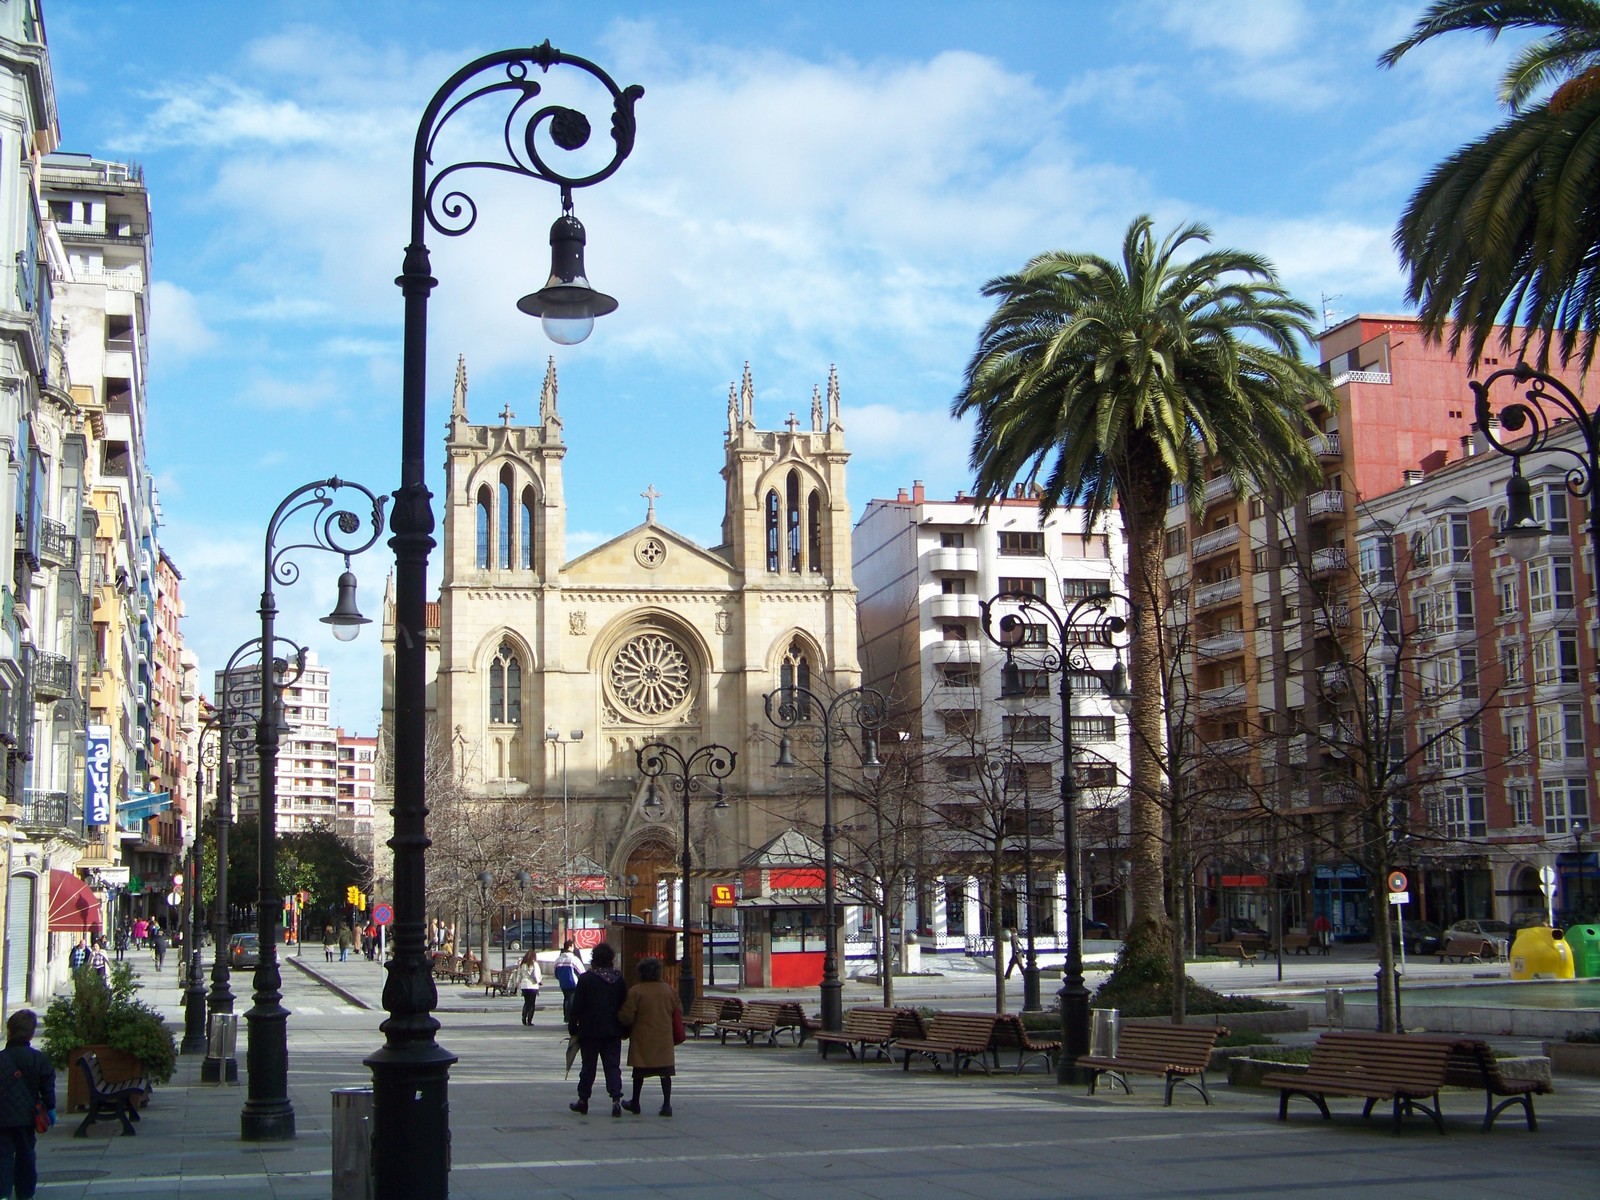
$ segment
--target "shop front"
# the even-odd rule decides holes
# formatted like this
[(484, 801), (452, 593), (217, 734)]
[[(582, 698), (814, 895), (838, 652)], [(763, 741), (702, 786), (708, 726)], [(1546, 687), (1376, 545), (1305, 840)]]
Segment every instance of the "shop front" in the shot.
[[(743, 897), (735, 905), (740, 919), (742, 985), (748, 987), (811, 987), (822, 983), (826, 944), (824, 926), (824, 877), (821, 846), (792, 829), (746, 857), (740, 864)], [(842, 906), (836, 906), (836, 914), (842, 914)]]

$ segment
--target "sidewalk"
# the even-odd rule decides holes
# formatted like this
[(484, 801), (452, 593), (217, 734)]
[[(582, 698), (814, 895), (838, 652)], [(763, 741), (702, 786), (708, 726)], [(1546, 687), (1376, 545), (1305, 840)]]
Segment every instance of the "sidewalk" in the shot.
[[(460, 1057), (450, 1076), (453, 1198), (498, 1200), (548, 1194), (599, 1200), (617, 1196), (692, 1196), (699, 1200), (914, 1200), (1059, 1197), (1068, 1178), (1073, 1194), (1094, 1197), (1192, 1196), (1279, 1197), (1303, 1187), (1343, 1196), (1428, 1200), (1538, 1192), (1542, 1200), (1593, 1196), (1593, 1132), (1600, 1114), (1600, 1081), (1558, 1079), (1556, 1094), (1538, 1099), (1540, 1131), (1531, 1135), (1508, 1115), (1488, 1140), (1477, 1131), (1482, 1099), (1462, 1093), (1446, 1097), (1448, 1137), (1419, 1124), (1396, 1139), (1382, 1121), (1362, 1123), (1357, 1101), (1334, 1102), (1335, 1121), (1323, 1123), (1307, 1105), (1279, 1125), (1274, 1096), (1216, 1086), (1210, 1109), (1187, 1096), (1166, 1110), (1157, 1084), (1139, 1080), (1132, 1098), (1060, 1087), (1042, 1073), (951, 1076), (919, 1067), (820, 1060), (810, 1047), (774, 1049), (692, 1040), (681, 1049), (672, 1120), (649, 1115), (613, 1121), (600, 1103), (587, 1118), (566, 1111), (575, 1084), (563, 1078), (558, 999), (547, 996), (532, 1030), (519, 1026), (519, 998), (484, 999), (481, 990), (448, 984), (440, 992), (441, 1044)], [(41, 1141), (41, 1197), (197, 1197), (290, 1200), (331, 1195), (330, 1089), (368, 1084), (362, 1058), (380, 1045), (382, 969), (364, 960), (326, 965), (317, 953), (283, 967), (285, 1003), (290, 1010), (290, 1091), (298, 1128), (293, 1142), (251, 1146), (237, 1140), (245, 1089), (200, 1086), (197, 1056), (184, 1057), (174, 1083), (158, 1090), (135, 1138), (117, 1137), (115, 1124), (97, 1125), (86, 1140), (71, 1139), (72, 1117)], [(148, 998), (173, 1017), (179, 1012), (175, 976), (145, 978)], [(975, 1004), (991, 978), (971, 971), (911, 986), (963, 988)], [(249, 1006), (249, 979), (235, 977), (240, 1012)], [(868, 1002), (869, 988), (852, 983), (846, 1002)], [(645, 1095), (647, 1115), (658, 1105), (654, 1081)]]

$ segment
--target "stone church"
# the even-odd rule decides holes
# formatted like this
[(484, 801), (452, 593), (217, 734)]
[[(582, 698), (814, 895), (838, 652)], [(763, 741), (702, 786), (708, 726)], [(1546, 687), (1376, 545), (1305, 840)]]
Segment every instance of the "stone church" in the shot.
[[(738, 751), (736, 771), (725, 783), (729, 807), (690, 806), (696, 917), (703, 913), (707, 879), (731, 880), (741, 859), (791, 828), (803, 810), (821, 803), (787, 794), (803, 784), (773, 770), (777, 732), (767, 719), (762, 698), (788, 680), (808, 681), (820, 691), (859, 684), (846, 452), (836, 375), (814, 391), (808, 423), (791, 414), (774, 429), (758, 429), (750, 367), (729, 394), (722, 474), (725, 504), (720, 545), (703, 547), (658, 521), (651, 481), (637, 480), (647, 510), (643, 523), (569, 559), (562, 464), (567, 456), (553, 359), (543, 380), (536, 423), (517, 423), (508, 405), (496, 418), (476, 424), (469, 413), (465, 362), (458, 363), (448, 433), (438, 628), (429, 629), (435, 721), (469, 793), (529, 800), (558, 826), (569, 861), (585, 857), (605, 871), (607, 889), (649, 918), (675, 920), (683, 812), (671, 791), (652, 806), (634, 754), (641, 745), (663, 740), (687, 754), (716, 742)], [(604, 454), (598, 445), (573, 447), (574, 454)], [(393, 638), (392, 609), (385, 627), (386, 644)]]

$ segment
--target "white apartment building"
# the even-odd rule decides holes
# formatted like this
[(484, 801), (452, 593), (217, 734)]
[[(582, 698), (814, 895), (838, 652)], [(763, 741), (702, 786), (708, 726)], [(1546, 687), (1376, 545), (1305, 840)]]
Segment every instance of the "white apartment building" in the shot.
[[(341, 814), (338, 787), (338, 733), (329, 723), (330, 671), (309, 651), (303, 673), (285, 689), (284, 702), (289, 732), (281, 736), (277, 764), (277, 829), (283, 833), (301, 831), (317, 823), (337, 830)], [(251, 667), (237, 673), (230, 690), (226, 671), (215, 672), (216, 694), (239, 704), (246, 712), (258, 712), (261, 700), (259, 668)], [(254, 754), (244, 757), (241, 778), (233, 788), (237, 815), (255, 816), (259, 805), (259, 771)]]
[[(1044, 670), (1043, 646), (1017, 652), (1021, 696), (1001, 698), (1006, 653), (981, 630), (981, 603), (1006, 590), (1041, 596), (1064, 617), (1080, 599), (1103, 592), (1124, 592), (1126, 554), (1116, 515), (1086, 531), (1083, 509), (1061, 508), (1041, 520), (1037, 498), (1019, 492), (989, 505), (960, 493), (952, 500), (929, 500), (920, 481), (891, 499), (872, 499), (853, 533), (853, 570), (859, 591), (860, 657), (864, 682), (890, 697), (893, 728), (908, 729), (921, 744), (925, 802), (934, 813), (959, 814), (996, 758), (1007, 757), (1022, 765), (1028, 794), (1027, 837), (1020, 826), (1005, 846), (1012, 882), (998, 899), (999, 928), (1028, 929), (1030, 906), (1018, 902), (1024, 853), (1043, 866), (1034, 874), (1034, 919), (1039, 950), (1052, 953), (1065, 926), (1062, 878), (1060, 675)], [(1124, 926), (1122, 848), (1125, 844), (1128, 729), (1101, 691), (1074, 680), (1072, 721), (1080, 789), (1079, 832), (1084, 858), (1084, 919), (1103, 921), (1115, 933)], [(956, 950), (993, 934), (995, 903), (979, 862), (953, 835), (945, 839), (944, 868), (973, 859), (971, 876), (950, 870), (940, 884), (925, 882), (917, 888), (915, 924), (940, 949)], [(1097, 650), (1090, 657), (1095, 668), (1110, 670), (1115, 655)]]
[(373, 817), (377, 796), (377, 759), (378, 737), (348, 733), (340, 727), (335, 730), (337, 751), (337, 800), (338, 808), (337, 831), (375, 862), (374, 849)]

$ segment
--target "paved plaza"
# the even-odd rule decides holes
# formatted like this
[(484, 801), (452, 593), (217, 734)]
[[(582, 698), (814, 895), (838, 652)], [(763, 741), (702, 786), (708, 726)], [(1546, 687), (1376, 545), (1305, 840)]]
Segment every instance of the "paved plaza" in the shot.
[[(1335, 1121), (1325, 1125), (1309, 1104), (1297, 1104), (1287, 1125), (1276, 1121), (1276, 1096), (1215, 1086), (1213, 1108), (1182, 1092), (1173, 1109), (1163, 1109), (1159, 1081), (1144, 1080), (1132, 1098), (1059, 1087), (1040, 1072), (953, 1077), (924, 1068), (819, 1060), (813, 1049), (746, 1047), (693, 1039), (681, 1048), (672, 1119), (657, 1117), (658, 1092), (646, 1091), (644, 1116), (612, 1119), (603, 1104), (582, 1118), (566, 1110), (575, 1085), (564, 1079), (558, 998), (550, 988), (534, 1029), (519, 1025), (520, 998), (484, 999), (481, 990), (446, 984), (441, 990), (442, 1043), (461, 1058), (451, 1075), (452, 1196), (465, 1200), (534, 1197), (852, 1198), (1057, 1197), (1275, 1197), (1298, 1193), (1425, 1200), (1535, 1193), (1543, 1200), (1600, 1194), (1600, 1080), (1558, 1078), (1556, 1094), (1539, 1099), (1540, 1130), (1532, 1135), (1509, 1112), (1493, 1135), (1479, 1133), (1480, 1096), (1447, 1093), (1448, 1136), (1441, 1137), (1421, 1118), (1397, 1139), (1382, 1121), (1360, 1122), (1358, 1101), (1334, 1101)], [(83, 1141), (70, 1136), (80, 1117), (68, 1117), (40, 1142), (41, 1197), (303, 1198), (331, 1195), (330, 1089), (370, 1083), (361, 1059), (379, 1045), (381, 968), (365, 961), (323, 964), (319, 947), (310, 958), (284, 967), (285, 1003), (290, 1009), (290, 1082), (299, 1136), (291, 1143), (250, 1146), (237, 1140), (243, 1089), (199, 1086), (197, 1057), (184, 1057), (173, 1083), (158, 1090), (134, 1138), (118, 1137), (115, 1122), (96, 1126)], [(993, 980), (962, 962), (941, 975), (902, 981), (900, 1001), (982, 1009)], [(1370, 979), (1372, 962), (1358, 955), (1291, 964), (1290, 983)], [(1225, 987), (1270, 986), (1274, 970), (1204, 965), (1196, 973)], [(165, 976), (146, 975), (147, 996), (171, 1015), (181, 1012), (170, 961)], [(851, 981), (845, 1003), (874, 1003), (871, 988)]]

